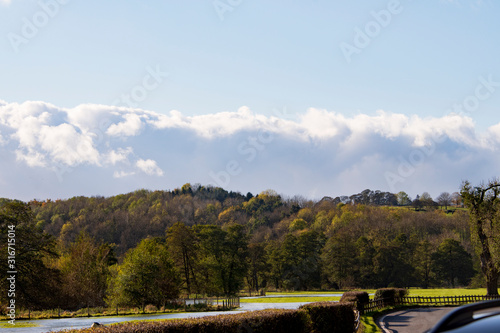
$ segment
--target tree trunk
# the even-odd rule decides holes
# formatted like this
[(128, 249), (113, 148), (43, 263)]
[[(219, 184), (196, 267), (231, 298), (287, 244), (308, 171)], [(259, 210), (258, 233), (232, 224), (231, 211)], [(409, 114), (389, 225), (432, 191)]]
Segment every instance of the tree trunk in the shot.
[(487, 289), (487, 295), (490, 296), (495, 295), (499, 295), (498, 290), (498, 284), (499, 276), (500, 276), (499, 272), (495, 270), (496, 271), (490, 271), (488, 275), (487, 273), (486, 279)]
[(498, 281), (500, 274), (499, 270), (495, 267), (495, 263), (491, 254), (490, 249), (489, 240), (483, 229), (483, 222), (480, 218), (477, 223), (477, 230), (478, 236), (481, 246), (480, 261), (481, 259), (481, 268), (486, 278), (487, 288), (487, 295), (498, 295)]

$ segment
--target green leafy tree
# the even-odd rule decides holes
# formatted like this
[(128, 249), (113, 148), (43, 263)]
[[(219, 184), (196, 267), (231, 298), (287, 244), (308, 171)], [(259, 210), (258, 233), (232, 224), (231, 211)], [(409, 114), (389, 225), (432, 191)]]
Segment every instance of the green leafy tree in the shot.
[(355, 243), (356, 251), (356, 261), (355, 265), (357, 269), (355, 275), (357, 278), (357, 283), (359, 286), (374, 287), (374, 268), (373, 263), (375, 251), (372, 240), (365, 236), (361, 236)]
[(391, 241), (385, 242), (377, 248), (377, 253), (374, 258), (375, 271), (380, 287), (394, 286), (395, 287), (409, 287), (414, 281), (414, 266), (412, 266), (411, 261), (412, 245), (405, 234), (400, 234)]
[(56, 245), (54, 238), (37, 227), (30, 206), (25, 203), (18, 201), (0, 200), (0, 289), (4, 292), (0, 293), (0, 300), (5, 303), (8, 299), (9, 282), (6, 278), (10, 277), (9, 271), (15, 271), (15, 299), (17, 308), (40, 309), (57, 306), (60, 299), (59, 287), (60, 281), (60, 275), (58, 270), (53, 268), (50, 263), (57, 258)]
[(432, 253), (432, 267), (438, 278), (447, 282), (450, 286), (454, 288), (457, 282), (461, 285), (467, 285), (475, 273), (473, 267), (471, 255), (465, 251), (465, 250), (459, 242), (453, 239), (445, 239), (439, 246), (436, 252)]
[(327, 278), (330, 283), (336, 284), (339, 288), (344, 289), (350, 287), (354, 287), (355, 283), (355, 265), (356, 259), (355, 255), (356, 251), (356, 247), (355, 242), (352, 238), (352, 234), (345, 230), (338, 230), (327, 241), (322, 253), (322, 258), (324, 265), (324, 271)]
[(298, 265), (297, 267), (299, 279), (299, 285), (301, 290), (318, 289), (321, 287), (321, 276), (322, 266), (321, 253), (326, 241), (324, 235), (314, 231), (307, 230), (300, 233), (297, 238), (297, 243), (299, 259)]
[(105, 305), (105, 297), (109, 275), (109, 266), (117, 263), (112, 246), (108, 244), (99, 244), (86, 233), (81, 233), (75, 242), (73, 242), (61, 257), (58, 264), (62, 274), (62, 288), (65, 298), (67, 306), (79, 308), (84, 307), (93, 307)]
[(268, 259), (268, 262), (270, 266), (270, 271), (269, 273), (270, 279), (274, 285), (275, 289), (281, 289), (283, 286), (283, 277), (284, 273), (285, 259), (281, 249), (281, 243), (277, 240), (272, 240), (267, 243), (265, 248)]
[(413, 265), (415, 269), (416, 278), (419, 281), (422, 288), (426, 289), (430, 287), (432, 280), (432, 246), (430, 242), (426, 239), (418, 243), (415, 251), (413, 261)]
[(182, 223), (178, 222), (168, 229), (167, 234), (167, 244), (173, 259), (182, 279), (184, 287), (188, 295), (195, 291), (200, 294), (201, 291), (198, 279), (198, 263), (199, 241), (195, 233), (192, 228), (186, 226)]
[(180, 290), (180, 279), (178, 273), (175, 269), (174, 264), (170, 256), (165, 242), (158, 238), (146, 238), (139, 243), (136, 248), (129, 250), (126, 255), (122, 264), (119, 268), (114, 281), (110, 282), (110, 289), (109, 304), (114, 305), (140, 306), (144, 312), (146, 304), (152, 304), (158, 307), (164, 306), (168, 300), (178, 298)]
[(473, 187), (467, 180), (462, 185), (460, 193), (464, 204), (469, 210), (470, 219), (471, 235), (480, 258), (481, 264), (481, 269), (486, 279), (487, 295), (498, 295), (498, 285), (500, 274), (500, 241), (498, 237), (500, 233), (500, 180), (493, 180), (485, 184)]
[(264, 244), (260, 243), (251, 243), (248, 247), (248, 264), (247, 283), (250, 290), (258, 291), (260, 288), (265, 287), (269, 274), (270, 264), (269, 264)]
[(291, 232), (306, 229), (308, 225), (308, 224), (305, 220), (301, 218), (296, 218), (298, 219), (295, 219), (290, 223), (289, 230)]
[(195, 230), (200, 241), (200, 269), (206, 283), (205, 288), (206, 293), (210, 294), (225, 295), (233, 295), (237, 293), (243, 285), (243, 280), (247, 273), (248, 240), (243, 231), (243, 226), (235, 224), (229, 226), (224, 230), (218, 226), (212, 225), (196, 226)]
[(412, 201), (411, 200), (407, 193), (403, 191), (399, 191), (396, 196), (398, 204), (398, 205), (403, 206), (405, 206), (410, 205)]

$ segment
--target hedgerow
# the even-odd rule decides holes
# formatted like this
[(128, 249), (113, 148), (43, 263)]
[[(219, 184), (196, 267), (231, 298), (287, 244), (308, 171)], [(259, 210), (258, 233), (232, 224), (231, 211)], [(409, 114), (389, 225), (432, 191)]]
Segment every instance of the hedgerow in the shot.
[(363, 291), (348, 291), (343, 294), (340, 300), (341, 303), (354, 303), (357, 310), (363, 313), (364, 305), (368, 303), (369, 301), (369, 295), (367, 292)]
[(384, 305), (387, 306), (391, 306), (395, 304), (395, 298), (401, 298), (407, 296), (408, 292), (408, 290), (407, 289), (399, 288), (381, 288), (376, 291), (375, 295), (375, 299), (379, 299), (384, 301)]
[(310, 319), (310, 323), (312, 327), (312, 333), (351, 333), (353, 332), (355, 316), (352, 305), (344, 303), (322, 302), (317, 302), (304, 305), (300, 307), (300, 310), (305, 311)]
[(301, 306), (298, 310), (273, 309), (241, 313), (198, 318), (157, 321), (149, 321), (117, 324), (110, 326), (100, 326), (86, 329), (65, 331), (69, 333), (218, 333), (222, 332), (227, 333), (318, 333), (352, 333), (354, 325), (354, 314), (352, 305), (347, 303), (343, 304), (331, 302), (318, 302)]
[(102, 326), (80, 330), (71, 330), (66, 332), (71, 333), (178, 333), (218, 333), (222, 332), (226, 333), (266, 333), (270, 332), (277, 333), (302, 333), (309, 332), (308, 325), (309, 321), (304, 312), (296, 310), (285, 310), (274, 309), (270, 310), (255, 311), (238, 314), (211, 316), (199, 318), (127, 323), (110, 326)]

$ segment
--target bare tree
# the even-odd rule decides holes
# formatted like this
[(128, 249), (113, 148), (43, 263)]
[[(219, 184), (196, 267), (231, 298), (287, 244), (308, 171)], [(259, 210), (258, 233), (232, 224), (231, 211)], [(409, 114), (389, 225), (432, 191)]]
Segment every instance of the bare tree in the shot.
[(496, 179), (489, 182), (485, 185), (483, 184), (474, 187), (467, 181), (464, 182), (461, 189), (461, 193), (465, 206), (469, 208), (470, 216), (471, 235), (473, 239), (481, 261), (481, 269), (486, 278), (487, 290), (487, 295), (498, 295), (498, 283), (500, 275), (500, 240), (497, 238), (500, 231), (500, 181)]
[(436, 199), (439, 205), (441, 206), (445, 206), (445, 210), (447, 210), (447, 208), (451, 203), (452, 199), (451, 195), (447, 192), (442, 192)]
[(455, 192), (451, 194), (452, 202), (453, 205), (457, 206), (457, 207), (462, 205), (462, 198), (460, 194), (461, 193)]

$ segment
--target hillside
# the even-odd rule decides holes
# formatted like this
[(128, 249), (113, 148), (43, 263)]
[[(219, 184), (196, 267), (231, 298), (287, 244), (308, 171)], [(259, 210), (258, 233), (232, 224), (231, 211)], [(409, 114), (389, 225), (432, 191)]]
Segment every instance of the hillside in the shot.
[[(374, 288), (390, 286), (417, 287), (468, 285), (477, 272), (477, 261), (470, 240), (467, 211), (461, 209), (450, 215), (430, 203), (425, 207), (397, 207), (397, 195), (368, 190), (350, 197), (326, 198), (316, 202), (297, 197), (286, 200), (271, 190), (256, 195), (236, 193), (213, 187), (186, 184), (172, 191), (153, 191), (141, 190), (111, 197), (76, 197), (66, 200), (29, 202), (26, 209), (31, 211), (25, 225), (43, 240), (50, 235), (54, 242), (48, 239), (36, 265), (44, 261), (47, 272), (33, 278), (50, 273), (54, 281), (47, 277), (46, 281), (62, 284), (60, 297), (70, 306), (103, 305), (105, 301), (132, 304), (118, 296), (123, 293), (115, 290), (127, 270), (134, 276), (145, 270), (142, 265), (161, 253), (163, 259), (155, 259), (159, 266), (172, 262), (162, 269), (169, 277), (168, 296), (173, 292), (218, 295), (234, 294), (242, 290), (278, 289), (299, 290), (350, 288)], [(0, 213), (9, 216), (9, 200), (2, 200)], [(474, 284), (482, 284), (482, 277), (478, 274)], [(94, 267), (93, 278), (88, 277), (90, 267)], [(22, 204), (14, 204), (15, 209), (22, 210)], [(87, 300), (90, 292), (95, 297)]]

